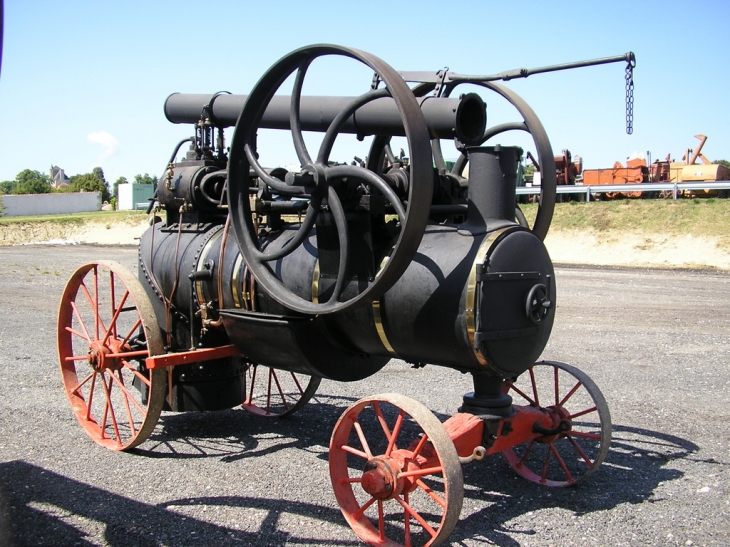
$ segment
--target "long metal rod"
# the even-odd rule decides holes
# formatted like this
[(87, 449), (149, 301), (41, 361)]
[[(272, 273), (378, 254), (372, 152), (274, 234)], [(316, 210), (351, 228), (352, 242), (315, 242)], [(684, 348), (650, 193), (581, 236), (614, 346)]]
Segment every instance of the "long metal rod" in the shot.
[(463, 75), (449, 72), (444, 80), (449, 83), (454, 82), (479, 82), (496, 81), (501, 80), (506, 81), (518, 78), (525, 78), (531, 75), (536, 74), (570, 69), (619, 62), (625, 62), (630, 63), (635, 66), (636, 60), (633, 52), (628, 52), (623, 55), (575, 62), (541, 67), (529, 69), (525, 68), (511, 70), (492, 75), (476, 76)]

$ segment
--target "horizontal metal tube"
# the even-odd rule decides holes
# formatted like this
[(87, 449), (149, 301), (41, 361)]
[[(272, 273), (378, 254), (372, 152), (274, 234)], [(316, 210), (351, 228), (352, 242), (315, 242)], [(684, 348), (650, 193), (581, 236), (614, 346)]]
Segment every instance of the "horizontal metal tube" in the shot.
[[(481, 142), (486, 126), (486, 106), (479, 95), (471, 93), (457, 99), (429, 97), (419, 99), (431, 137), (448, 139), (455, 138), (466, 144)], [(372, 101), (361, 108), (345, 122), (341, 132), (362, 135), (382, 135), (405, 136), (401, 115), (393, 98), (381, 98)], [(302, 96), (300, 106), (301, 130), (308, 131), (325, 132), (338, 113), (351, 103), (353, 97)], [(168, 97), (164, 106), (165, 115), (171, 123), (197, 123), (205, 106), (210, 104), (214, 96), (206, 94), (187, 94), (175, 93)], [(211, 120), (217, 127), (229, 127), (235, 125), (246, 100), (247, 95), (216, 95), (209, 110)], [(265, 112), (259, 127), (273, 129), (290, 129), (290, 96), (274, 95)]]

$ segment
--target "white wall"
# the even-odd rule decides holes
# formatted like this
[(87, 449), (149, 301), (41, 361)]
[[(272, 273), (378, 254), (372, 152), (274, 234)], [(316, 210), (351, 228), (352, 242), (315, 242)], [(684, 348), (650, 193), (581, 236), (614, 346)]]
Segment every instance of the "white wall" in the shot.
[(3, 207), (2, 215), (7, 216), (22, 216), (97, 211), (101, 209), (101, 192), (82, 192), (80, 193), (60, 193), (17, 195), (4, 195), (0, 197)]

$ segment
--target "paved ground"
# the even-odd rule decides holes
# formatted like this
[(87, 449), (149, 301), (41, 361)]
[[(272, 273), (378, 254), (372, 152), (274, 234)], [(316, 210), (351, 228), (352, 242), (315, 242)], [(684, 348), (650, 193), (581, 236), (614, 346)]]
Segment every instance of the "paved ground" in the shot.
[[(430, 367), (417, 371), (395, 361), (370, 379), (352, 384), (322, 383), (317, 400), (288, 420), (268, 421), (237, 410), (200, 414), (164, 414), (157, 430), (135, 453), (113, 453), (96, 446), (83, 433), (70, 412), (57, 371), (55, 341), (55, 309), (65, 281), (78, 264), (93, 258), (113, 258), (135, 268), (136, 250), (129, 247), (61, 247), (33, 246), (0, 248), (0, 375), (4, 388), (0, 394), (0, 473), (7, 496), (0, 499), (0, 537), (3, 506), (10, 506), (16, 546), (57, 545), (169, 546), (188, 545), (355, 545), (359, 543), (344, 522), (329, 487), (326, 449), (333, 424), (347, 405), (363, 396), (396, 390), (422, 401), (443, 420), (457, 409), (469, 379), (449, 370)], [(591, 545), (730, 545), (730, 273), (578, 268), (558, 268), (558, 318), (545, 358), (570, 362), (588, 373), (604, 390), (614, 421), (614, 445), (603, 467), (587, 482), (571, 489), (546, 489), (517, 478), (500, 455), (465, 467), (465, 501), (460, 522), (447, 543), (454, 545), (544, 546)]]

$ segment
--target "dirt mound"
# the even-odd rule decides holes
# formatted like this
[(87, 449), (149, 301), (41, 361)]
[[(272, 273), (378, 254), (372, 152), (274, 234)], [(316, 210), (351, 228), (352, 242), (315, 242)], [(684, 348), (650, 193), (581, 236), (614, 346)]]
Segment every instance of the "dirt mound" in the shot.
[[(730, 249), (718, 237), (685, 235), (675, 236), (634, 232), (552, 230), (546, 240), (546, 245), (553, 260), (557, 263), (599, 265), (706, 268), (730, 270)], [(109, 223), (89, 222), (81, 224), (45, 222), (5, 225), (0, 227), (0, 245), (11, 245), (41, 243), (54, 244), (135, 245), (148, 226), (147, 219), (140, 221), (126, 221)]]

